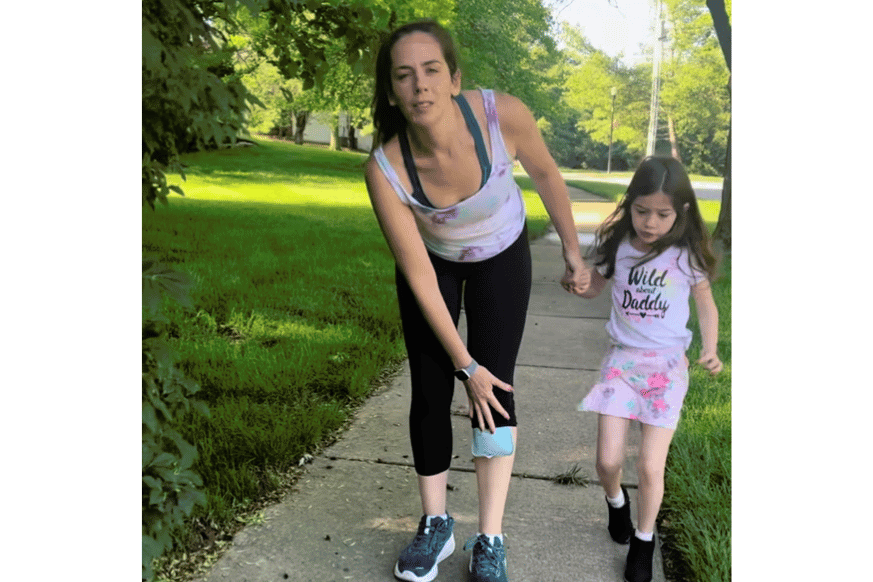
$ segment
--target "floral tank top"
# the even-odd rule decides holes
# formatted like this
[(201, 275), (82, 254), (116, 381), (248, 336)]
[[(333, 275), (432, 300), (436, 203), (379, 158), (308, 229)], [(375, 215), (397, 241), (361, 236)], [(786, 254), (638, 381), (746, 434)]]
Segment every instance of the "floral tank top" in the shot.
[(500, 129), (493, 91), (481, 90), (490, 138), (492, 157), (490, 174), (482, 187), (472, 196), (452, 206), (445, 208), (435, 208), (421, 203), (403, 187), (394, 169), (385, 156), (381, 145), (373, 153), (381, 170), (401, 200), (412, 208), (420, 234), (427, 249), (438, 257), (455, 262), (478, 262), (495, 256), (515, 242), (523, 230), (526, 215), (521, 191), (512, 174), (513, 162), (507, 153)]

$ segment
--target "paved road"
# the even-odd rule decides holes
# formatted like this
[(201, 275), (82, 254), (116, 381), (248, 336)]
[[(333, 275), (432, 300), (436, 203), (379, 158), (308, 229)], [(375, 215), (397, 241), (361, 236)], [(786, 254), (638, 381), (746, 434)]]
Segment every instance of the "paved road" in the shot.
[(722, 188), (721, 184), (715, 185), (711, 183), (702, 183), (699, 187), (696, 182), (692, 184), (694, 188), (696, 196), (701, 200), (712, 200), (721, 201), (722, 195)]
[[(711, 200), (720, 201), (722, 194), (722, 182), (691, 182), (698, 200)], [(580, 173), (561, 173), (565, 180), (585, 180), (618, 183), (626, 185), (629, 183), (629, 178), (621, 177), (612, 178), (601, 175), (594, 176)], [(527, 176), (525, 171), (515, 171), (515, 175)]]

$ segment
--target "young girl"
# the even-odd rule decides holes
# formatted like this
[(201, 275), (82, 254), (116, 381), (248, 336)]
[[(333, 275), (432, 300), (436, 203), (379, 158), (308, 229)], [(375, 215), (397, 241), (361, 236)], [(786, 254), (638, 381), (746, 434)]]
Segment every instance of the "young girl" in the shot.
[[(626, 582), (648, 582), (652, 578), (653, 531), (663, 495), (666, 457), (688, 386), (688, 361), (685, 355), (693, 335), (687, 327), (690, 294), (695, 299), (703, 345), (698, 363), (715, 375), (723, 368), (717, 354), (718, 314), (709, 285), (717, 265), (689, 178), (680, 163), (673, 158), (649, 157), (637, 168), (621, 204), (600, 228), (595, 248), (595, 269), (591, 274), (590, 287), (579, 295), (591, 299), (602, 291), (609, 279), (613, 279), (611, 315), (606, 327), (612, 343), (602, 362), (600, 379), (578, 407), (599, 413), (596, 469), (606, 494), (609, 519), (608, 530), (614, 541), (630, 545), (624, 574)], [(621, 483), (626, 436), (630, 420), (639, 420), (642, 434), (637, 467), (639, 481), (636, 531), (632, 526), (628, 493)]]

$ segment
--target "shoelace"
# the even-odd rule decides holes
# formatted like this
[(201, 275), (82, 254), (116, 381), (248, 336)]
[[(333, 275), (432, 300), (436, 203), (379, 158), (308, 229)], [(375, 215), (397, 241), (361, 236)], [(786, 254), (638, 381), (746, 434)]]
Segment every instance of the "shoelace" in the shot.
[(469, 540), (465, 545), (465, 549), (473, 548), (473, 561), (474, 567), (477, 572), (481, 572), (488, 571), (496, 576), (499, 575), (502, 564), (502, 549), (496, 548), (483, 539), (476, 537)]
[(436, 542), (436, 530), (437, 528), (432, 525), (423, 524), (420, 528), (418, 533), (412, 541), (410, 550), (412, 553), (426, 555), (431, 552)]

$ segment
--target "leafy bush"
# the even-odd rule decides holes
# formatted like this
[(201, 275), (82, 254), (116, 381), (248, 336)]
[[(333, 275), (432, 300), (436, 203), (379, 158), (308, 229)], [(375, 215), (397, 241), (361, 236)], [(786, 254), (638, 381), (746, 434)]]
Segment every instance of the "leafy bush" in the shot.
[(228, 71), (221, 63), (229, 58), (217, 37), (219, 33), (209, 22), (229, 19), (221, 4), (192, 0), (145, 0), (142, 5), (142, 189), (143, 203), (154, 207), (155, 199), (165, 204), (168, 191), (164, 175), (167, 170), (179, 171), (178, 155), (190, 149), (198, 149), (233, 141), (243, 127), (244, 116), (248, 109), (247, 100), (253, 100), (238, 77), (222, 75)]
[(260, 57), (268, 58), (284, 79), (301, 79), (304, 90), (322, 84), (326, 74), (337, 67), (337, 62), (328, 60), (325, 55), (341, 40), (344, 48), (339, 63), (363, 69), (375, 56), (371, 50), (382, 31), (389, 27), (390, 10), (378, 5), (367, 6), (358, 0), (307, 0), (278, 2), (270, 0), (143, 0), (142, 8), (142, 203), (153, 207), (156, 200), (166, 205), (168, 191), (164, 174), (180, 171), (179, 154), (232, 143), (244, 129), (250, 105), (264, 105), (245, 85), (233, 66), (233, 55), (238, 47), (227, 39), (240, 29), (242, 20), (250, 24), (260, 17), (258, 28), (259, 41), (254, 46)]
[(174, 545), (173, 534), (191, 514), (196, 505), (206, 505), (206, 495), (197, 489), (203, 485), (201, 478), (191, 468), (197, 456), (196, 448), (185, 440), (171, 424), (174, 419), (193, 410), (208, 416), (209, 411), (204, 404), (188, 399), (200, 389), (197, 384), (184, 376), (174, 365), (174, 354), (166, 340), (168, 319), (161, 314), (160, 308), (165, 295), (184, 305), (189, 305), (188, 292), (192, 281), (187, 275), (171, 270), (152, 260), (147, 260), (143, 262), (142, 397), (142, 578), (147, 581), (154, 578), (153, 561)]

